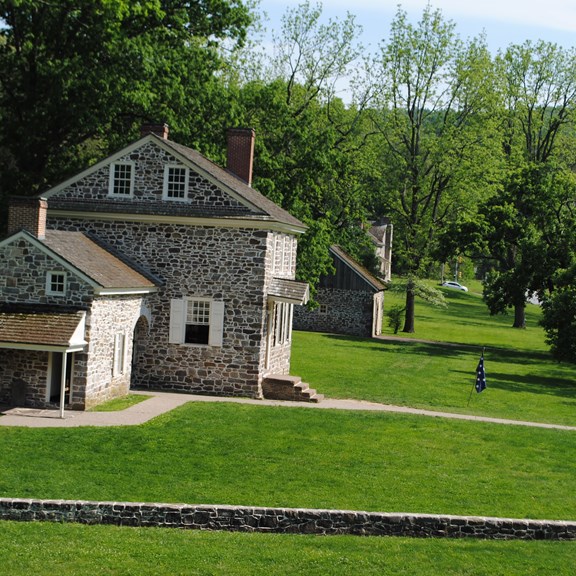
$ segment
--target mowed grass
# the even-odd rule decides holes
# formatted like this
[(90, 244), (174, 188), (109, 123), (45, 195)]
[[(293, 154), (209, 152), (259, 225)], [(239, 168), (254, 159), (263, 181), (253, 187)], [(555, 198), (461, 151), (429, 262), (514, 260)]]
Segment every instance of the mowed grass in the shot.
[(576, 460), (573, 456), (576, 439), (575, 432), (452, 420), (395, 414), (227, 404), (191, 403), (139, 427), (45, 429), (1, 428), (2, 464), (0, 471), (0, 496), (127, 501), (209, 503), (405, 512), (441, 513), (558, 519), (576, 519)]
[(570, 542), (519, 542), (389, 538), (363, 538), (347, 536), (320, 537), (295, 535), (218, 533), (157, 529), (120, 528), (111, 526), (87, 526), (64, 524), (40, 524), (4, 522), (0, 524), (0, 562), (2, 573), (8, 575), (33, 574), (37, 576), (75, 576), (87, 574), (94, 576), (151, 574), (181, 576), (208, 575), (287, 575), (302, 574), (344, 576), (357, 575), (484, 576), (572, 576), (576, 562), (576, 546)]
[[(513, 314), (491, 316), (482, 298), (482, 284), (478, 281), (465, 281), (470, 291), (466, 293), (452, 289), (444, 288), (430, 282), (428, 283), (443, 292), (447, 304), (446, 308), (431, 305), (420, 299), (416, 299), (415, 333), (409, 334), (399, 332), (398, 336), (416, 339), (424, 339), (443, 342), (474, 345), (480, 347), (501, 348), (548, 352), (548, 347), (545, 342), (543, 329), (539, 325), (541, 310), (538, 305), (526, 304), (526, 329), (513, 329)], [(394, 305), (405, 306), (405, 297), (403, 293), (389, 291), (385, 293), (385, 311)], [(386, 316), (383, 323), (383, 334), (392, 335), (393, 331), (387, 324)]]
[[(293, 340), (292, 371), (326, 396), (337, 398), (353, 398), (405, 406), (522, 420), (571, 425), (576, 425), (576, 366), (553, 361), (544, 342), (544, 333), (537, 324), (540, 313), (538, 306), (529, 305), (527, 314), (529, 327), (525, 330), (512, 329), (510, 317), (490, 317), (479, 294), (444, 290), (449, 304), (447, 309), (436, 308), (421, 301), (417, 302), (416, 333), (407, 341), (358, 338), (316, 333), (296, 332)], [(485, 347), (485, 365), (488, 387), (482, 394), (472, 393), (476, 368), (482, 348)], [(400, 295), (386, 292), (386, 307), (400, 301)], [(436, 342), (419, 342), (415, 339), (432, 340)], [(406, 338), (407, 334), (399, 333), (397, 337)], [(388, 327), (385, 335), (392, 335)]]
[[(219, 404), (191, 403), (138, 427), (45, 429), (0, 428), (0, 496), (17, 497), (207, 503), (484, 515), (574, 520), (576, 516), (576, 485), (575, 432), (381, 413)], [(524, 576), (572, 575), (576, 561), (574, 542), (518, 542), (220, 533), (51, 524), (0, 522), (0, 572), (11, 575), (142, 574), (332, 574)], [(552, 362), (537, 324), (538, 308), (530, 309), (528, 330), (511, 330), (511, 318), (489, 318), (477, 294), (447, 293), (451, 305), (445, 312), (417, 303), (417, 338), (448, 341), (457, 346), (372, 340), (316, 334), (295, 333), (292, 370), (330, 396), (359, 398), (452, 411), (574, 424), (574, 368)], [(489, 389), (468, 401), (480, 345), (485, 345)]]

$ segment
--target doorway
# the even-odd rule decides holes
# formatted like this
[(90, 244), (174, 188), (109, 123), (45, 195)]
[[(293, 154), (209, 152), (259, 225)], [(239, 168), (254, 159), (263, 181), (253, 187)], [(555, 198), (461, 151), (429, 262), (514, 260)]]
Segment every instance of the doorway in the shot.
[(48, 375), (47, 401), (58, 404), (60, 402), (64, 356), (66, 356), (66, 368), (64, 381), (65, 389), (65, 404), (70, 404), (71, 398), (73, 366), (74, 362), (74, 354), (55, 352), (49, 352)]

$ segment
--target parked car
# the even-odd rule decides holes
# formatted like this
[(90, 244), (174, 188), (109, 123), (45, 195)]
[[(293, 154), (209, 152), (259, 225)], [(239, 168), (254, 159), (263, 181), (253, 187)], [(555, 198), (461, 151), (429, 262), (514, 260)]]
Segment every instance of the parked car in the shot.
[(446, 281), (442, 283), (442, 286), (445, 287), (463, 291), (466, 292), (468, 291), (468, 288), (465, 286), (453, 281)]

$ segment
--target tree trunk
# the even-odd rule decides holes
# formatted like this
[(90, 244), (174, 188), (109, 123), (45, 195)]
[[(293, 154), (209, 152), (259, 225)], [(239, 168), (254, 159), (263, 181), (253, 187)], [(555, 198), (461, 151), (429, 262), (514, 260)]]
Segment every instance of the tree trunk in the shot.
[(404, 326), (402, 332), (409, 333), (415, 333), (414, 318), (415, 296), (414, 289), (414, 285), (412, 281), (409, 281), (406, 291), (406, 296), (405, 319)]
[(520, 305), (514, 305), (514, 322), (513, 327), (522, 329), (526, 328), (525, 315), (525, 303)]

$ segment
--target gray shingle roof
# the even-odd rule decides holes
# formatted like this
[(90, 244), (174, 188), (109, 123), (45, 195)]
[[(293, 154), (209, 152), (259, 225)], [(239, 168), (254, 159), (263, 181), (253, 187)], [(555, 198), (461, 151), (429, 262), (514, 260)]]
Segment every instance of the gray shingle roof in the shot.
[(299, 220), (247, 184), (230, 172), (222, 168), (191, 148), (166, 140), (154, 135), (154, 138), (167, 147), (172, 149), (231, 190), (240, 197), (261, 211), (263, 216), (269, 217), (272, 220), (293, 226), (305, 228), (305, 225)]
[(50, 230), (46, 232), (46, 237), (41, 242), (73, 266), (104, 288), (113, 289), (148, 288), (152, 288), (157, 284), (115, 256), (81, 232), (75, 232)]

